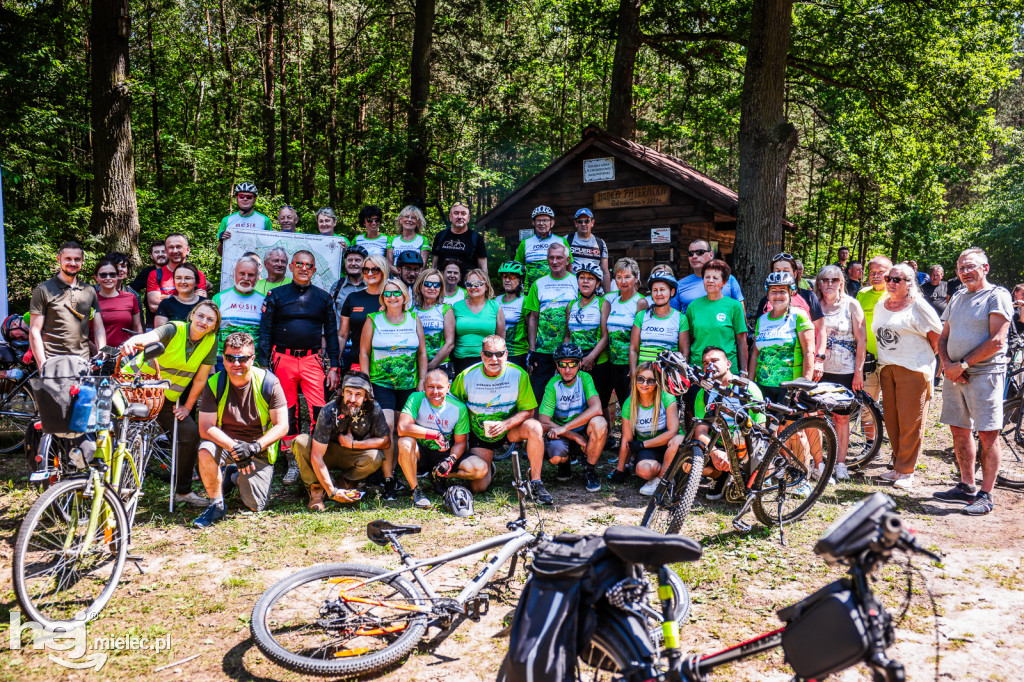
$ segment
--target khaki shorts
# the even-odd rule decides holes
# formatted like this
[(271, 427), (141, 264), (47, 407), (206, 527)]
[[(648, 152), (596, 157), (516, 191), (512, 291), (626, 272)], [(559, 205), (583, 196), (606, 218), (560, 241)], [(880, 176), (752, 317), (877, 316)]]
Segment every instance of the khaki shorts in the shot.
[[(254, 457), (251, 461), (256, 469), (249, 473), (239, 473), (237, 481), (240, 496), (244, 504), (253, 511), (263, 511), (268, 501), (274, 469), (273, 465), (264, 458), (264, 452), (258, 457)], [(210, 441), (204, 441), (199, 445), (199, 450), (206, 450), (211, 453), (218, 464), (223, 467), (234, 463), (232, 459), (227, 452)]]
[(977, 431), (1000, 431), (1003, 425), (1003, 374), (996, 373), (981, 373), (969, 375), (969, 382), (965, 384), (944, 379), (940, 422), (947, 425), (971, 429)]

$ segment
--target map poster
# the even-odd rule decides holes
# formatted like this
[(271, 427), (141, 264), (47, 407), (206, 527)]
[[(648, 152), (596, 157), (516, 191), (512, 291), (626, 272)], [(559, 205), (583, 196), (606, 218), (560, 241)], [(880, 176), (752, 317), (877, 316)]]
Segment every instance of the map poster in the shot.
[[(262, 230), (232, 229), (230, 238), (224, 241), (222, 268), (220, 280), (220, 291), (226, 291), (234, 285), (233, 276), (234, 264), (247, 252), (255, 252), (264, 260), (268, 251), (276, 247), (282, 247), (288, 253), (289, 261), (296, 251), (307, 250), (315, 254), (316, 272), (313, 278), (313, 284), (328, 291), (343, 274), (342, 262), (345, 245), (343, 237), (281, 232), (274, 230)], [(265, 268), (260, 274), (261, 279), (266, 277)], [(289, 270), (285, 277), (292, 277)]]

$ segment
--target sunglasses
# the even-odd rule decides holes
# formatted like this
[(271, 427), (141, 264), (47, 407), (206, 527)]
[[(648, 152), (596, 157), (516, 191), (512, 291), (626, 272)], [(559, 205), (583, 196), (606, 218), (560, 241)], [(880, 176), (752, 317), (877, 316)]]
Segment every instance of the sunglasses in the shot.
[(908, 279), (900, 277), (886, 276), (884, 280), (889, 283), (896, 283), (909, 281)]
[(362, 267), (362, 274), (380, 274), (382, 273), (381, 269), (374, 267)]
[(840, 282), (842, 280), (839, 278), (822, 278), (819, 280), (823, 283), (832, 284)]
[(404, 296), (400, 290), (387, 290), (381, 293), (384, 298), (400, 297)]
[(243, 364), (249, 361), (254, 358), (254, 355), (244, 355), (224, 354), (225, 363), (239, 364)]
[(771, 260), (772, 263), (782, 260), (795, 260), (795, 257), (791, 253), (781, 252), (783, 253), (776, 254)]
[(425, 288), (434, 289), (438, 289), (442, 286), (440, 282), (425, 281), (421, 284)]
[(481, 288), (485, 286), (485, 282), (467, 282), (466, 285), (467, 288)]
[(696, 257), (704, 255), (710, 251), (706, 249), (696, 249), (687, 251), (690, 257)]
[(576, 218), (575, 221), (577, 223), (589, 223), (593, 221), (593, 219), (591, 218), (586, 217)]
[(294, 268), (305, 269), (313, 269), (316, 267), (314, 263), (299, 262), (295, 262), (291, 264)]
[(111, 278), (115, 278), (118, 276), (117, 273), (99, 273), (95, 276), (98, 278), (104, 279)]
[(637, 385), (653, 386), (657, 384), (657, 380), (652, 377), (637, 376), (636, 381)]
[(576, 367), (581, 363), (577, 360), (564, 360), (557, 363), (558, 367), (563, 368), (572, 368)]
[(376, 223), (378, 224), (382, 222), (382, 219), (377, 217), (369, 217), (371, 218), (366, 218), (364, 222), (367, 223)]
[(255, 195), (250, 193), (239, 193), (236, 195), (238, 199), (255, 199)]
[(505, 356), (506, 350), (499, 351), (495, 351), (481, 350), (484, 356), (491, 359), (498, 358)]

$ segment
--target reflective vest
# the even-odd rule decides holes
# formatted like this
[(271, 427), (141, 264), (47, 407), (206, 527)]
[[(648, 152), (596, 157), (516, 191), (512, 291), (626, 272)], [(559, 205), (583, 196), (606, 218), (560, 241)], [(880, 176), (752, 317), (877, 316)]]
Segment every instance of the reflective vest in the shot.
[[(174, 321), (175, 333), (166, 347), (164, 352), (158, 359), (161, 371), (161, 378), (170, 381), (171, 385), (165, 392), (166, 399), (173, 402), (179, 398), (201, 367), (203, 361), (216, 342), (216, 332), (209, 333), (200, 341), (192, 354), (186, 358), (185, 350), (188, 333), (185, 322)], [(139, 354), (138, 360), (130, 362), (125, 368), (125, 373), (132, 374), (136, 371), (140, 371), (137, 364), (143, 355)], [(155, 375), (155, 369), (147, 363), (142, 365), (141, 372)]]
[[(269, 404), (276, 381), (276, 377), (263, 368), (252, 367), (250, 377), (250, 384), (254, 394), (257, 408), (264, 434), (271, 429), (272, 423), (270, 415)], [(227, 388), (228, 378), (226, 371), (215, 374), (209, 378), (208, 385), (217, 400), (217, 426), (221, 427), (228, 394)], [(268, 461), (272, 464), (276, 461), (279, 447), (279, 443), (275, 442), (266, 449)], [(270, 380), (266, 380), (269, 374)]]

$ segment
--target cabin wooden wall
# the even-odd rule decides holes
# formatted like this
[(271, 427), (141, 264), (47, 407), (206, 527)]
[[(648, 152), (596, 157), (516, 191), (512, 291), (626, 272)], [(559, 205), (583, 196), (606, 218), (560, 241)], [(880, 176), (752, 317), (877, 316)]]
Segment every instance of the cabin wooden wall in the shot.
[[(667, 184), (662, 180), (643, 172), (624, 160), (615, 159), (615, 180), (583, 183), (583, 159), (609, 156), (606, 152), (591, 149), (570, 161), (552, 176), (532, 189), (488, 227), (504, 237), (511, 254), (518, 247), (520, 231), (532, 229), (530, 216), (535, 206), (548, 205), (555, 211), (555, 234), (567, 235), (574, 232), (573, 216), (579, 208), (591, 208), (595, 216), (594, 233), (607, 242), (611, 266), (619, 257), (630, 256), (637, 260), (644, 279), (655, 264), (668, 262), (679, 277), (690, 273), (686, 252), (690, 241), (699, 238), (718, 242), (722, 254), (731, 254), (734, 245), (735, 221), (729, 216), (718, 214), (705, 202), (673, 186), (670, 192), (668, 205), (603, 209), (595, 208), (594, 194), (605, 190)], [(651, 228), (671, 227), (671, 244), (651, 244)]]

